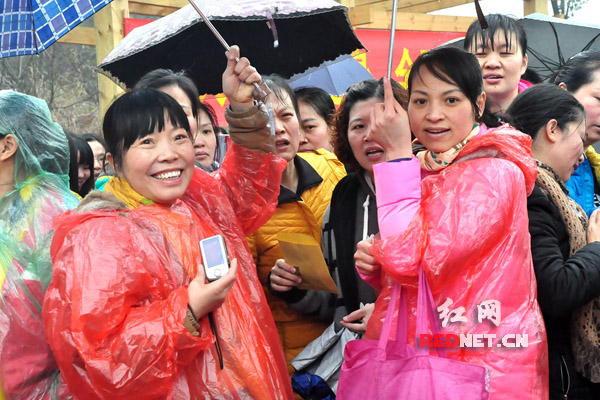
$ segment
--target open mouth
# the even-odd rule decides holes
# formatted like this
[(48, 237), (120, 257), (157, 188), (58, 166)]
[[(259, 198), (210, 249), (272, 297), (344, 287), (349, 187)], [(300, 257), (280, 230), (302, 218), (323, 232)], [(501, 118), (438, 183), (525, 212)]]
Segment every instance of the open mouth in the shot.
[(171, 170), (173, 171), (164, 172), (152, 175), (153, 178), (161, 180), (173, 180), (178, 179), (181, 175), (183, 171), (184, 170)]
[(384, 153), (382, 148), (369, 148), (367, 150), (366, 148), (365, 155), (368, 157), (376, 157), (380, 156)]
[(290, 143), (289, 140), (285, 139), (280, 139), (275, 141), (275, 145), (277, 149), (281, 149), (286, 147), (289, 146)]

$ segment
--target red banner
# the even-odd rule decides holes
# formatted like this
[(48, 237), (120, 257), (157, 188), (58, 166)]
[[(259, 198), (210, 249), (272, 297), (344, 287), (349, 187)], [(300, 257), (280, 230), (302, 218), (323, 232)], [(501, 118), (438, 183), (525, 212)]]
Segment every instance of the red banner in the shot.
[[(395, 31), (395, 38), (392, 78), (403, 84), (414, 60), (422, 53), (439, 45), (456, 38), (463, 37), (464, 33), (440, 32), (405, 31)], [(368, 51), (354, 56), (376, 79), (387, 75), (388, 58), (390, 31), (386, 30), (376, 30), (356, 29), (355, 31), (358, 37)], [(223, 94), (217, 95), (205, 95), (200, 97), (201, 101), (212, 106), (218, 118), (218, 124), (225, 125), (224, 110), (228, 102)], [(125, 35), (135, 28), (153, 21), (151, 20), (125, 18)], [(332, 96), (337, 107), (342, 97)]]

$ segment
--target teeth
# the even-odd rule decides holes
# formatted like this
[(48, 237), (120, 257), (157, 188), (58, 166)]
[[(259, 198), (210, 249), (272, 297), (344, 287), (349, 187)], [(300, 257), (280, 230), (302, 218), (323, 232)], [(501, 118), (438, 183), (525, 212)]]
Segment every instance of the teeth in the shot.
[(155, 178), (163, 180), (170, 179), (178, 178), (181, 174), (181, 170), (175, 170), (177, 171), (172, 171), (160, 174), (154, 175)]
[(370, 150), (372, 151), (367, 151), (367, 153), (365, 154), (369, 155), (380, 154), (384, 152), (381, 150)]

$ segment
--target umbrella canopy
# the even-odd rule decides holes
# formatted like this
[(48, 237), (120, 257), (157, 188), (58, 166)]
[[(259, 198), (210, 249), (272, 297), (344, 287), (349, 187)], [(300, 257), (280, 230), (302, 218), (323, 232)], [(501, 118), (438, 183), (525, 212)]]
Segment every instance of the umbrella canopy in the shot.
[[(240, 45), (242, 56), (246, 56), (262, 75), (277, 73), (286, 78), (329, 60), (363, 47), (353, 31), (347, 16), (347, 8), (332, 0), (213, 0), (206, 3), (202, 10), (228, 43)], [(100, 63), (100, 67), (108, 76), (131, 88), (144, 74), (157, 68), (183, 69), (195, 81), (200, 93), (216, 94), (221, 92), (221, 75), (226, 63), (223, 47), (192, 7), (189, 5), (173, 13), (149, 24), (135, 29), (121, 41), (111, 53)], [(275, 37), (280, 44), (274, 48)]]
[(326, 91), (330, 94), (340, 96), (344, 94), (349, 86), (367, 79), (373, 79), (373, 76), (353, 57), (349, 55), (342, 55), (333, 61), (325, 62), (317, 67), (310, 68), (306, 71), (300, 74), (293, 75), (288, 81), (289, 85), (294, 89), (307, 86), (313, 86), (318, 87)]
[(113, 0), (0, 0), (0, 58), (15, 56), (28, 55), (40, 53), (79, 24)]
[[(519, 20), (519, 24), (524, 27), (528, 44), (527, 52), (529, 56), (528, 68), (533, 70), (543, 78), (547, 78), (557, 71), (570, 57), (582, 51), (590, 49), (600, 50), (600, 26), (590, 25), (552, 17), (541, 13), (534, 13)], [(464, 39), (457, 39), (441, 45), (463, 48)]]

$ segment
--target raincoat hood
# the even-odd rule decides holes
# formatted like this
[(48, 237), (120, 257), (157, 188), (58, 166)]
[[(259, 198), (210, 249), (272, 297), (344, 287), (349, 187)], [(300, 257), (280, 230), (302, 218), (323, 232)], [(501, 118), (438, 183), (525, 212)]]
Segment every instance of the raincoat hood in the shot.
[(52, 121), (49, 109), (45, 101), (35, 97), (4, 89), (0, 93), (0, 134), (5, 135), (11, 134), (17, 138), (18, 148), (15, 159), (15, 181), (18, 187), (31, 176), (47, 173), (55, 174), (68, 184), (69, 152), (67, 138), (60, 125)]

